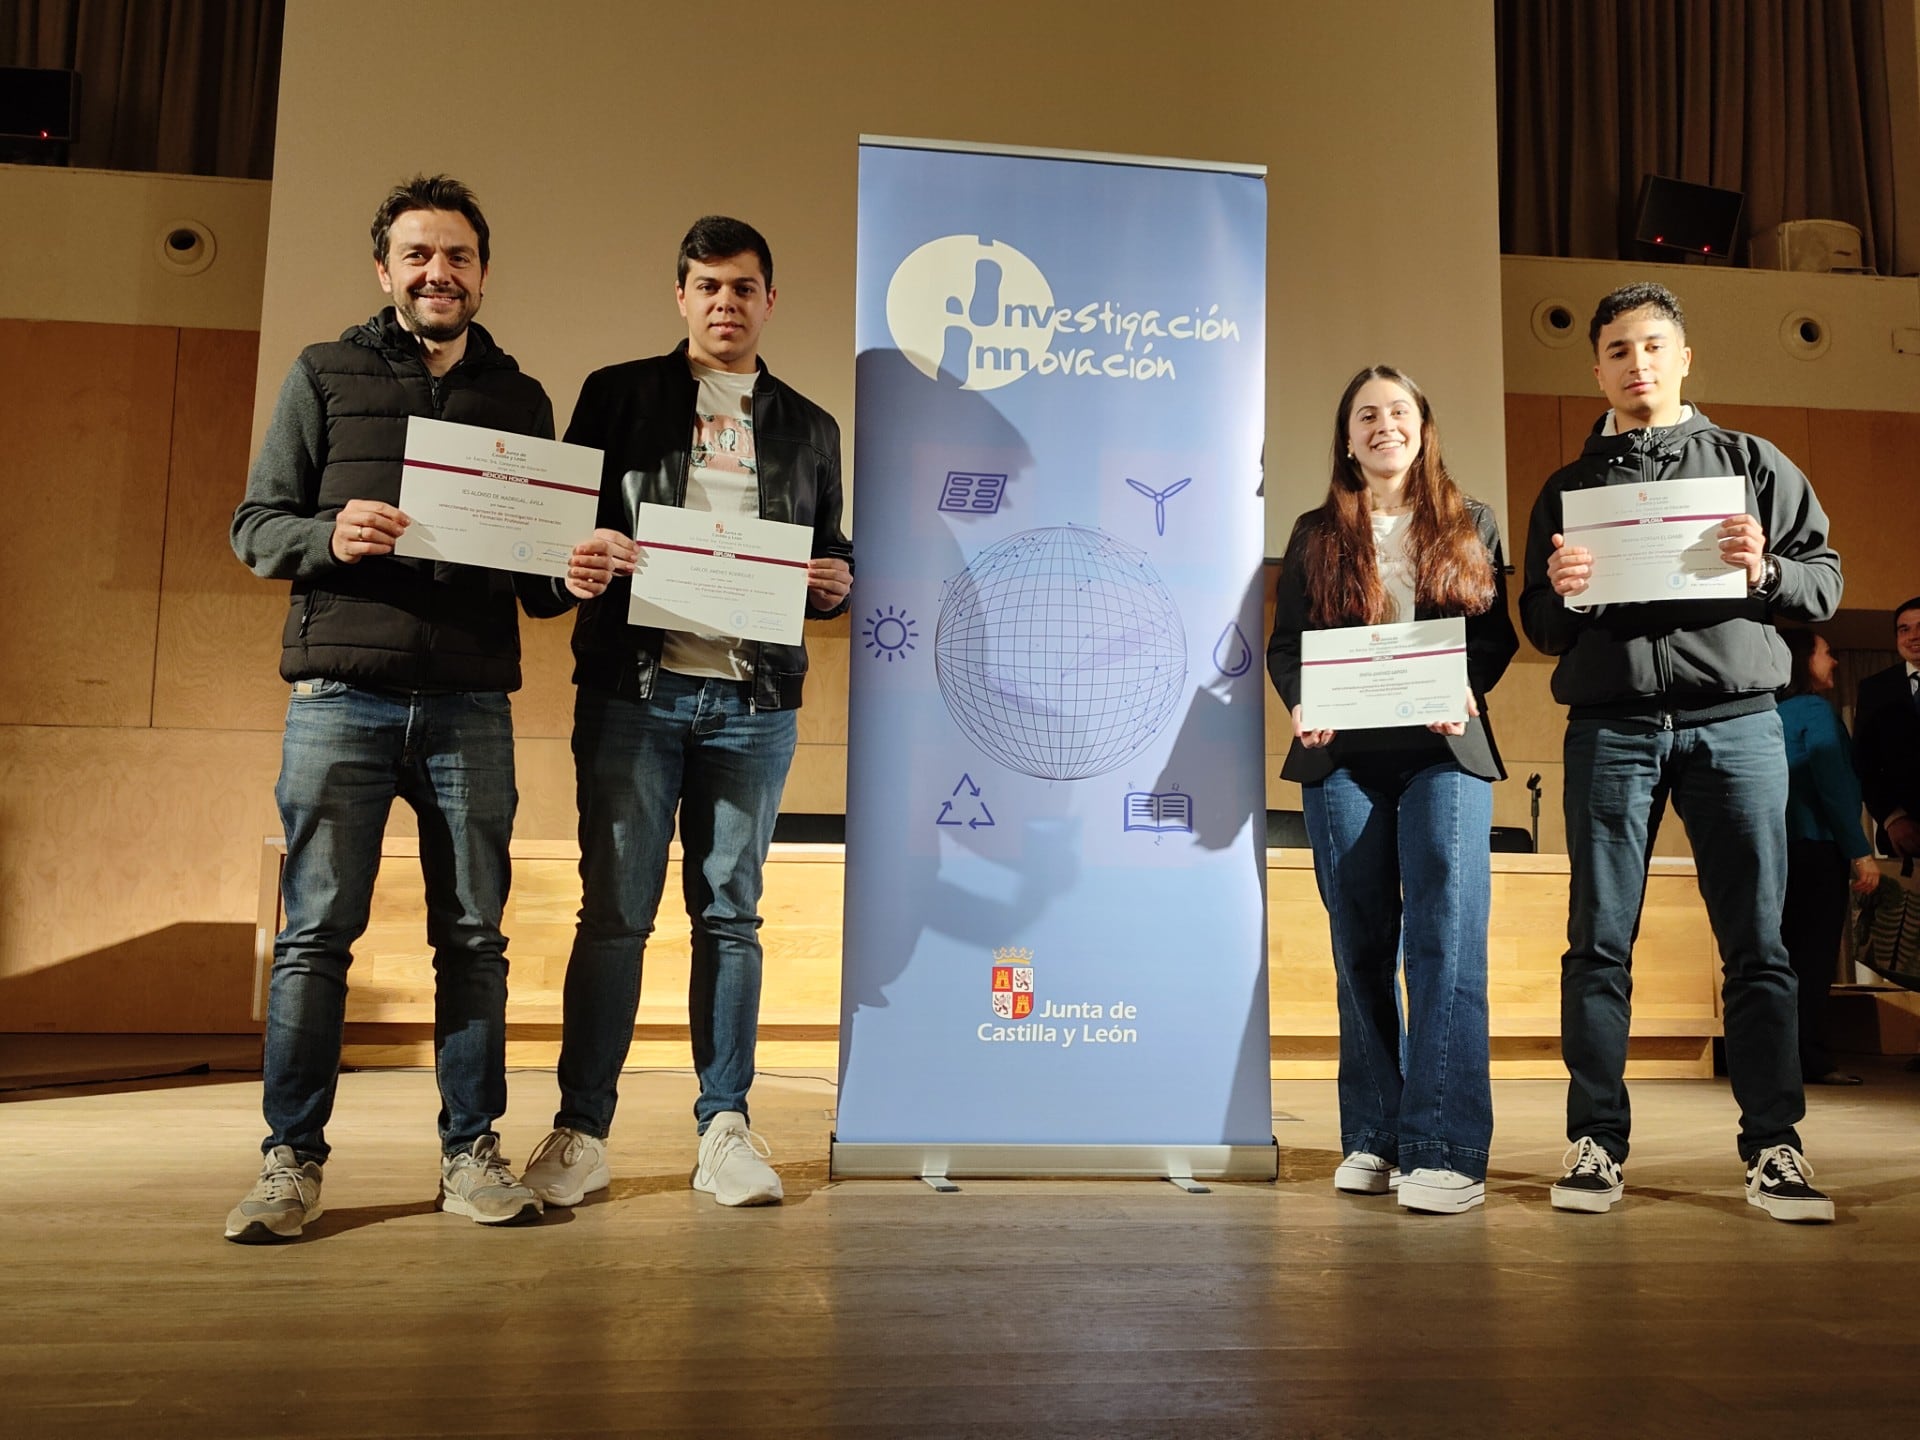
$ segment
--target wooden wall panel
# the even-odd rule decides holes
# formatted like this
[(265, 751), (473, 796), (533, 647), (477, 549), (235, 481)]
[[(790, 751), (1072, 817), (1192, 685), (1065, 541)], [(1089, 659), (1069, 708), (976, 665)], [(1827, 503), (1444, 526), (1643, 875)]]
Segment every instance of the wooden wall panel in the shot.
[(234, 555), (229, 539), (232, 515), (246, 488), (252, 383), (259, 339), (253, 332), (188, 330), (180, 332), (160, 607), (154, 670), (154, 725), (165, 728), (279, 730), (283, 724), (287, 690), (277, 673), (281, 625), (287, 609), (288, 584), (257, 579)]
[(1920, 415), (1832, 411), (1808, 411), (1811, 450), (1810, 473), (1832, 524), (1834, 545), (1841, 553), (1847, 583), (1843, 603), (1847, 609), (1890, 610), (1920, 591)]
[(0, 724), (146, 726), (150, 717), (177, 335), (173, 329), (0, 320), (0, 455), (4, 456), (11, 542), (0, 568), (0, 676)]
[[(847, 741), (850, 670), (854, 655), (852, 633), (860, 605), (858, 579), (856, 575), (853, 610), (829, 621), (809, 623), (806, 627), (809, 670), (804, 693), (805, 701), (797, 717), (799, 742), (804, 745), (845, 747)], [(863, 653), (858, 656), (863, 663), (874, 663), (874, 657)]]
[(1547, 479), (1562, 463), (1560, 398), (1553, 396), (1510, 394), (1506, 396), (1507, 507), (1501, 528), (1510, 564), (1516, 567), (1513, 588), (1516, 594), (1530, 511)]
[(1607, 408), (1604, 398), (1597, 394), (1590, 396), (1567, 396), (1560, 399), (1560, 456), (1558, 465), (1565, 465), (1578, 458), (1593, 427)]
[(245, 1028), (261, 837), (278, 830), (271, 792), (279, 760), (277, 735), (18, 725), (0, 729), (0, 1030), (167, 1030), (187, 1032)]
[(1810, 442), (1810, 412), (1806, 409), (1709, 403), (1702, 401), (1701, 408), (1716, 425), (1763, 437), (1773, 443), (1803, 472), (1813, 475), (1815, 468)]
[(518, 738), (556, 738), (565, 742), (571, 735), (575, 688), (571, 682), (572, 658), (570, 644), (575, 618), (571, 611), (563, 616), (539, 620), (520, 615), (523, 687), (513, 698), (515, 733)]

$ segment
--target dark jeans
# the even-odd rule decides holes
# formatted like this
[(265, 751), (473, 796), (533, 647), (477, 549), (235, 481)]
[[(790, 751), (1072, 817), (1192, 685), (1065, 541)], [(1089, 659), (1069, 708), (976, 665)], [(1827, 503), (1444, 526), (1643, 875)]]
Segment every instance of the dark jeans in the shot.
[(1630, 1110), (1624, 1074), (1628, 1048), (1632, 954), (1657, 827), (1669, 795), (1691, 841), (1701, 893), (1722, 958), (1725, 1046), (1732, 1089), (1741, 1113), (1739, 1153), (1749, 1159), (1772, 1144), (1800, 1144), (1795, 1126), (1805, 1113), (1799, 1070), (1796, 984), (1780, 934), (1781, 900), (1785, 885), (1787, 768), (1779, 718), (1772, 710), (1698, 726), (1666, 730), (1628, 721), (1573, 720), (1565, 738), (1565, 815), (1571, 875), (1568, 939), (1562, 974), (1562, 1051), (1569, 1072), (1568, 1137), (1590, 1136), (1619, 1161), (1629, 1154)]
[[(1490, 902), (1491, 785), (1447, 762), (1409, 771), (1373, 766), (1337, 769), (1323, 781), (1303, 786), (1303, 803), (1319, 891), (1328, 912), (1337, 983), (1340, 1021), (1338, 1087), (1343, 1151), (1373, 1153), (1406, 1171), (1429, 1166), (1484, 1181), (1493, 1123), (1489, 1065), (1487, 938)], [(1408, 1003), (1404, 1038), (1399, 1009), (1402, 956)]]
[(578, 691), (574, 734), (583, 899), (565, 981), (563, 1043), (558, 1076), (562, 1102), (554, 1123), (605, 1138), (613, 1121), (619, 1074), (631, 1042), (644, 953), (662, 895), (677, 806), (679, 811), (683, 889), (692, 935), (690, 1015), (694, 1065), (702, 1088), (694, 1109), (700, 1131), (723, 1110), (745, 1113), (754, 1070), (762, 965), (759, 910), (763, 868), (798, 733), (794, 711), (755, 711), (749, 684), (686, 676), (660, 668), (649, 700), (634, 700), (584, 686)]
[(327, 1158), (325, 1131), (336, 1093), (351, 948), (365, 930), (387, 817), (396, 796), (416, 811), (435, 978), (435, 1062), (442, 1102), (438, 1125), (443, 1153), (457, 1153), (488, 1133), (506, 1108), (505, 1031), (507, 964), (500, 922), (510, 883), (509, 844), (517, 801), (510, 703), (505, 693), (393, 694), (357, 689), (335, 680), (296, 684), (289, 706), (276, 794), (288, 850), (281, 884), (285, 923), (275, 941), (264, 1052), (264, 1115), (270, 1130), (262, 1148), (289, 1145), (302, 1160)]
[(1789, 844), (1785, 896), (1781, 916), (1781, 933), (1798, 986), (1799, 1063), (1803, 1080), (1813, 1080), (1836, 1069), (1826, 1042), (1826, 1021), (1829, 993), (1836, 974), (1840, 944), (1848, 909), (1849, 864), (1838, 846), (1827, 840), (1792, 839)]

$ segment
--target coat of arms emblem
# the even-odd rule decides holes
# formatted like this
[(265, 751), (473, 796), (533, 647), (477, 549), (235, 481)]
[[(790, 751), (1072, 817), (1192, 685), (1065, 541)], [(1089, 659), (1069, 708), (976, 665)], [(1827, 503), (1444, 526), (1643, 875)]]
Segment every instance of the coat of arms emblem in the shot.
[(1030, 1015), (1034, 1006), (1033, 970), (1030, 950), (1009, 947), (995, 950), (992, 971), (991, 998), (992, 1013), (1002, 1020), (1020, 1020)]

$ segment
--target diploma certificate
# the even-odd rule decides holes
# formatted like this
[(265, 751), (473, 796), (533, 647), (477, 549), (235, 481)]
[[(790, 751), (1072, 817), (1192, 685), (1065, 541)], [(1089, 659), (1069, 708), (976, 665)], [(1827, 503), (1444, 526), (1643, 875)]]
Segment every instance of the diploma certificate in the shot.
[(1563, 493), (1563, 534), (1568, 545), (1588, 548), (1594, 560), (1587, 590), (1565, 598), (1572, 605), (1591, 605), (1682, 599), (1744, 597), (1748, 588), (1745, 568), (1728, 564), (1720, 555), (1718, 529), (1723, 521), (1746, 512), (1745, 483), (1739, 475), (1609, 485)]
[(408, 421), (399, 505), (411, 522), (396, 542), (395, 554), (564, 578), (572, 548), (595, 530), (603, 456), (597, 449), (414, 416)]
[(813, 530), (808, 526), (644, 503), (639, 508), (634, 537), (639, 553), (633, 577), (628, 617), (632, 624), (711, 635), (789, 644), (801, 643)]
[(1352, 730), (1465, 721), (1467, 686), (1465, 620), (1452, 618), (1302, 632), (1301, 704), (1304, 729)]

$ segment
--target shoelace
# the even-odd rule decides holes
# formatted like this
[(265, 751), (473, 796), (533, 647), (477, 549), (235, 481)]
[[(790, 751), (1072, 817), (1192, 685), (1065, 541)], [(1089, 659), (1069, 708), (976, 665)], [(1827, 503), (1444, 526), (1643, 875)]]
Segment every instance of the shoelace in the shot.
[(1592, 1138), (1584, 1137), (1563, 1155), (1562, 1163), (1572, 1176), (1590, 1176), (1602, 1173), (1604, 1165), (1610, 1162), (1611, 1157)]
[(555, 1149), (559, 1149), (562, 1167), (571, 1166), (578, 1158), (584, 1147), (583, 1138), (579, 1133), (562, 1127), (551, 1132), (537, 1145), (528, 1162), (529, 1170)]
[(763, 1161), (771, 1158), (771, 1145), (751, 1129), (730, 1129), (721, 1133), (722, 1137), (715, 1146), (710, 1168), (717, 1169), (723, 1162), (728, 1151), (735, 1146), (743, 1144), (755, 1155)]
[(267, 1198), (277, 1201), (295, 1197), (303, 1206), (311, 1206), (312, 1196), (310, 1192), (311, 1181), (301, 1168), (273, 1167), (262, 1172), (261, 1183), (267, 1187)]
[(1770, 1161), (1780, 1184), (1806, 1184), (1814, 1173), (1811, 1164), (1790, 1146), (1782, 1145), (1764, 1153), (1760, 1162), (1760, 1169), (1763, 1177)]
[(517, 1184), (507, 1160), (499, 1154), (497, 1142), (489, 1143), (490, 1137), (479, 1142), (470, 1150), (453, 1157), (453, 1169), (457, 1172), (462, 1169), (470, 1168), (478, 1171), (482, 1183), (510, 1187)]

